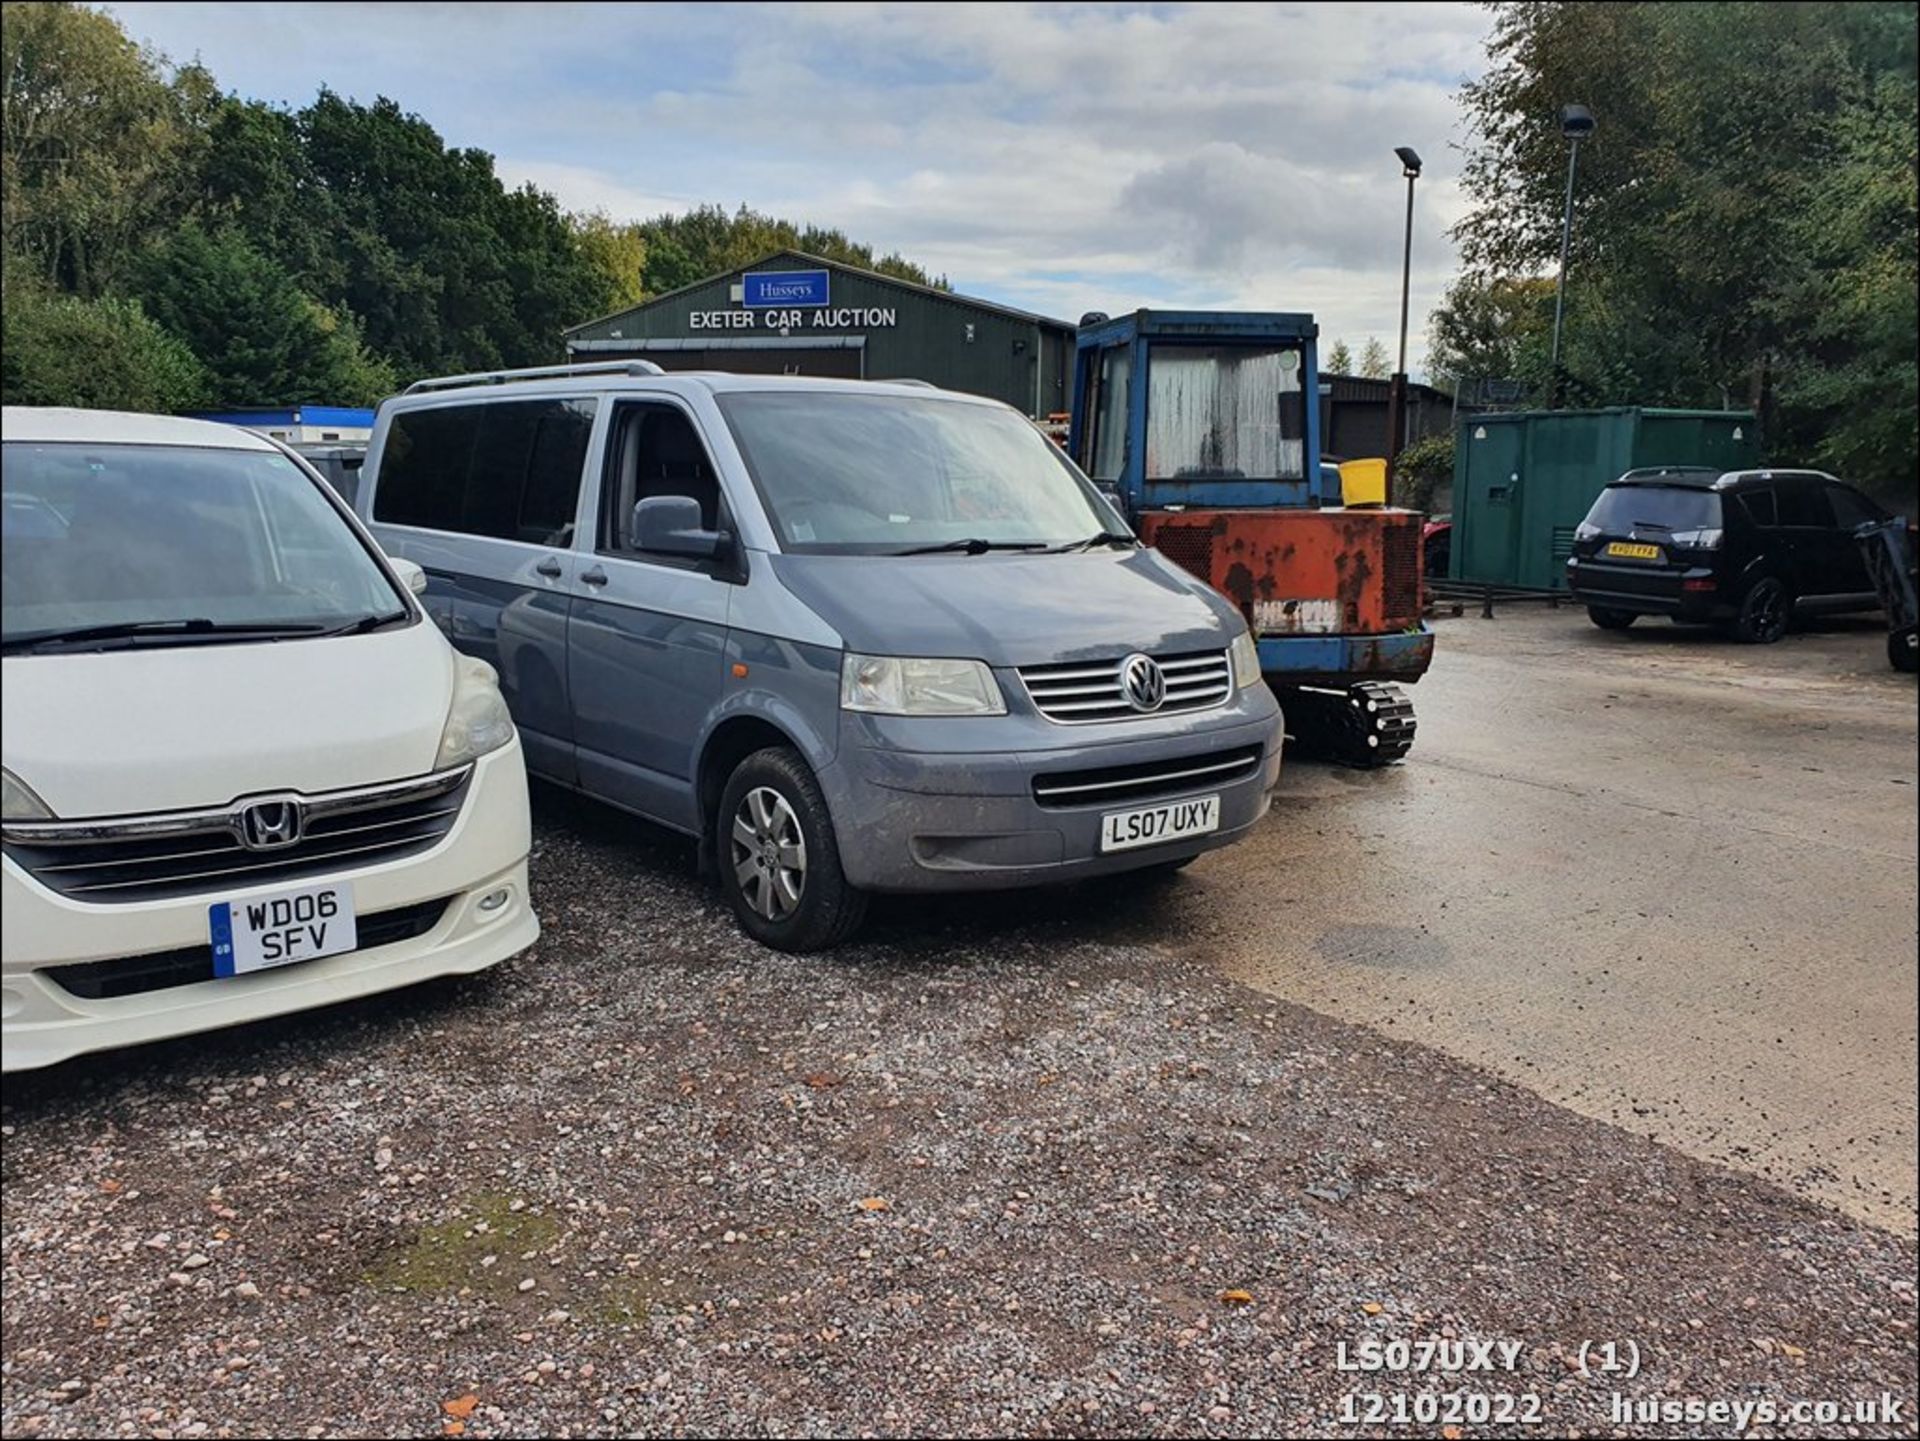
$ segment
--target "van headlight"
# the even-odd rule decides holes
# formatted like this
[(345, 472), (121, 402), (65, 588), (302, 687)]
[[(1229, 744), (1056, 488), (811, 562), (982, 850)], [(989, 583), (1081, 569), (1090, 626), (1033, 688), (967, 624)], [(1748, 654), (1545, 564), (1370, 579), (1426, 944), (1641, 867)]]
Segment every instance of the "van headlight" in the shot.
[(890, 715), (921, 716), (1005, 715), (1006, 703), (992, 672), (983, 662), (968, 659), (883, 657), (846, 653), (842, 664), (841, 703), (844, 710)]
[(495, 672), (489, 664), (469, 656), (458, 657), (454, 693), (439, 748), (436, 770), (464, 763), (508, 744), (514, 738), (514, 725), (499, 689)]
[(0, 818), (11, 821), (42, 820), (54, 819), (54, 814), (35, 792), (9, 770), (0, 767)]
[(1232, 642), (1229, 653), (1234, 681), (1237, 689), (1247, 689), (1261, 684), (1263, 679), (1257, 645), (1250, 632), (1243, 630)]

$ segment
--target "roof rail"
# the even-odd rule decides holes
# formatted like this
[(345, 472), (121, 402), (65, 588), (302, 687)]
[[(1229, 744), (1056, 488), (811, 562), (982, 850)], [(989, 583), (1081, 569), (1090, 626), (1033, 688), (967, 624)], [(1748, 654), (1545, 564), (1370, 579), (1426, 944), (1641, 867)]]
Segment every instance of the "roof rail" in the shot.
[(892, 377), (882, 379), (880, 383), (911, 386), (920, 388), (937, 389), (941, 388), (936, 383), (919, 378), (911, 377)]
[(630, 376), (660, 375), (665, 373), (660, 365), (641, 359), (623, 360), (481, 372), (423, 379), (408, 386), (403, 395), (486, 385), (497, 385), (519, 380), (565, 378), (578, 376), (623, 374)]

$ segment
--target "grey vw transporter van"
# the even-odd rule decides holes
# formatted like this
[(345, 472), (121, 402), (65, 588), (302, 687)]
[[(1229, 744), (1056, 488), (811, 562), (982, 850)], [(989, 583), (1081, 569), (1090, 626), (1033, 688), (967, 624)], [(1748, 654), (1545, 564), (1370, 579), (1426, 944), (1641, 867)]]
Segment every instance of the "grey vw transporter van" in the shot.
[(1023, 417), (1003, 404), (920, 385), (661, 371), (647, 362), (602, 363), (424, 381), (380, 406), (356, 504), (387, 551), (426, 569), (425, 605), (457, 647), (496, 668), (532, 773), (694, 837), (747, 933), (780, 950), (819, 950), (853, 933), (870, 892), (996, 889), (1179, 866), (1246, 833), (1265, 813), (1281, 762), (1281, 720), (1241, 617), (1224, 599), (1136, 540), (1091, 483)]

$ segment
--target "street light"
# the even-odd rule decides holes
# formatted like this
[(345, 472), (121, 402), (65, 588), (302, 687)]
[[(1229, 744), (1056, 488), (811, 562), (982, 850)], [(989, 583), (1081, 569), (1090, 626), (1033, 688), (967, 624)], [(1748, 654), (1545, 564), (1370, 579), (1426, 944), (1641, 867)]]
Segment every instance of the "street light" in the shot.
[(1404, 444), (1404, 418), (1407, 394), (1407, 339), (1410, 281), (1410, 262), (1414, 207), (1414, 183), (1423, 169), (1421, 158), (1412, 147), (1400, 146), (1394, 152), (1402, 164), (1407, 184), (1407, 199), (1403, 264), (1403, 277), (1397, 369), (1390, 382), (1387, 417), (1387, 458), (1390, 470)]
[(1556, 288), (1556, 302), (1550, 361), (1551, 392), (1550, 408), (1559, 408), (1562, 387), (1560, 365), (1561, 339), (1578, 148), (1580, 141), (1592, 134), (1596, 127), (1595, 117), (1585, 105), (1569, 104), (1562, 107), (1560, 113), (1561, 133), (1570, 142), (1569, 163), (1563, 218), (1563, 232)]

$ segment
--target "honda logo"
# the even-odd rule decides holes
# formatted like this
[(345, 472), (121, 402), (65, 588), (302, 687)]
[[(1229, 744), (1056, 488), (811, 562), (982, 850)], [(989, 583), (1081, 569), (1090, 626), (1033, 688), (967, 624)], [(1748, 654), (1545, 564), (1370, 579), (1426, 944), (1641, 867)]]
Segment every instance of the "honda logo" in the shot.
[(304, 807), (297, 797), (281, 797), (250, 802), (237, 810), (234, 821), (235, 834), (247, 850), (266, 851), (283, 849), (298, 844), (303, 835)]
[(1166, 690), (1165, 676), (1159, 665), (1150, 657), (1143, 654), (1134, 654), (1123, 660), (1120, 669), (1121, 688), (1127, 701), (1136, 711), (1145, 713), (1157, 710), (1164, 702)]

